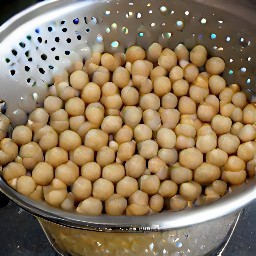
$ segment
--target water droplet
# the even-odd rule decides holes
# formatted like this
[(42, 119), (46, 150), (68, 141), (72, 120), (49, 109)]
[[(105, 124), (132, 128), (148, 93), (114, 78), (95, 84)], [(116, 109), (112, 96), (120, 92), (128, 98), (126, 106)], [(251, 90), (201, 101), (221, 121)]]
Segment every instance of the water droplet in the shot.
[(182, 243), (180, 242), (176, 242), (175, 244), (177, 248), (181, 248), (182, 247)]
[(244, 73), (248, 70), (244, 67), (243, 67), (239, 70)]
[(200, 22), (202, 23), (200, 24), (206, 24), (207, 22), (208, 21), (204, 18), (202, 18)]
[(119, 46), (119, 42), (117, 41), (113, 41), (111, 44), (111, 45), (113, 48), (117, 48)]
[(186, 16), (189, 15), (189, 11), (185, 11), (185, 14)]
[(107, 12), (106, 10), (104, 14), (107, 16), (110, 15), (111, 12), (107, 10)]
[(248, 84), (252, 83), (251, 82), (251, 79), (249, 77), (246, 82)]
[(226, 37), (226, 41), (228, 42), (232, 39), (229, 37), (230, 36)]

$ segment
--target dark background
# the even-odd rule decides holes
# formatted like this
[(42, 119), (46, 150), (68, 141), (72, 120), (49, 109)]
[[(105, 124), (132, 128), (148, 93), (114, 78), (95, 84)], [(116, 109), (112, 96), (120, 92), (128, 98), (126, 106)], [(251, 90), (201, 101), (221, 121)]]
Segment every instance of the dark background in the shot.
[[(11, 202), (0, 193), (0, 256), (57, 256), (57, 253), (51, 248), (36, 219)], [(243, 213), (236, 229), (230, 241), (225, 250), (221, 255), (224, 256), (256, 256), (256, 202), (245, 209)], [(32, 0), (0, 0), (0, 25), (6, 20), (19, 11), (30, 5), (40, 1)], [(211, 256), (217, 255), (216, 253), (212, 253)]]

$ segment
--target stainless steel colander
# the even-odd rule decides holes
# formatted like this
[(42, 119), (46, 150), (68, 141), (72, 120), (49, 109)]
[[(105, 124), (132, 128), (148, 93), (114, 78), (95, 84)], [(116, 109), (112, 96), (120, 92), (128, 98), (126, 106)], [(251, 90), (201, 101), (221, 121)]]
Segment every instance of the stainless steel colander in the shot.
[[(222, 57), (226, 62), (224, 77), (228, 83), (238, 83), (251, 101), (256, 102), (256, 58), (255, 54), (256, 50), (256, 5), (249, 1), (193, 0), (84, 0), (49, 0), (34, 6), (17, 15), (0, 27), (0, 99), (6, 102), (8, 116), (14, 125), (25, 123), (29, 112), (42, 103), (54, 76), (69, 68), (76, 61), (89, 58), (92, 51), (123, 52), (131, 45), (137, 44), (147, 48), (152, 42), (158, 42), (173, 49), (180, 43), (184, 43), (189, 49), (200, 43), (208, 48), (210, 55)], [(15, 192), (0, 177), (0, 189), (15, 202), (25, 209), (38, 217), (51, 242), (56, 245), (63, 254), (67, 252), (77, 255), (97, 255), (202, 255), (216, 247), (226, 235), (237, 216), (237, 212), (256, 198), (255, 179), (239, 187), (219, 201), (211, 205), (188, 209), (178, 213), (163, 212), (159, 214), (141, 217), (115, 217), (107, 216), (93, 217), (64, 212), (41, 203), (35, 202)], [(52, 223), (60, 224), (68, 227), (60, 226)]]

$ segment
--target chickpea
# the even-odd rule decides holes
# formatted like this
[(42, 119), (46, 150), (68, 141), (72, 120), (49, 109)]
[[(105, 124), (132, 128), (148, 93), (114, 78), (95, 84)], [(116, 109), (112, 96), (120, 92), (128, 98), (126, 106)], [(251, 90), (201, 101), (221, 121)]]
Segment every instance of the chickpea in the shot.
[(182, 150), (179, 154), (179, 161), (181, 165), (190, 169), (195, 169), (200, 166), (203, 162), (203, 154), (197, 149), (193, 147), (194, 148), (190, 148)]
[(189, 90), (189, 84), (186, 80), (182, 79), (181, 80), (177, 80), (174, 82), (172, 87), (173, 89), (174, 94), (179, 97), (187, 95), (187, 94)]
[(74, 199), (77, 203), (78, 202), (82, 201), (91, 196), (92, 190), (92, 185), (91, 181), (81, 176), (77, 178), (74, 183), (71, 190), (73, 195), (74, 195)]
[(110, 141), (109, 143), (109, 147), (113, 150), (115, 151), (113, 152), (117, 152), (117, 151), (119, 147), (118, 143), (115, 141)]
[(251, 160), (249, 161), (248, 161), (246, 166), (247, 172), (249, 176), (249, 177), (253, 177), (255, 176), (256, 166), (256, 158), (254, 157), (255, 158)]
[(90, 82), (83, 88), (83, 89), (81, 93), (81, 98), (86, 104), (95, 103), (93, 102), (98, 102), (101, 96), (101, 91), (100, 87), (96, 83)]
[(48, 96), (44, 101), (44, 109), (48, 112), (46, 113), (51, 114), (55, 112), (56, 111), (61, 109), (63, 105), (63, 102), (59, 97), (55, 96)]
[(151, 197), (149, 203), (149, 205), (151, 209), (152, 210), (154, 211), (152, 212), (161, 212), (164, 206), (164, 201), (163, 197), (157, 194), (156, 194), (152, 196)]
[(29, 195), (30, 198), (36, 201), (43, 201), (44, 197), (43, 196), (43, 187), (38, 185), (37, 187), (36, 185), (36, 189)]
[(243, 118), (243, 113), (241, 108), (237, 107), (236, 106), (230, 116), (231, 119), (235, 122), (241, 122)]
[(93, 182), (100, 178), (101, 176), (101, 168), (98, 163), (94, 162), (89, 162), (85, 164), (81, 167), (81, 175), (85, 178), (92, 181)]
[(65, 103), (65, 109), (70, 116), (80, 116), (84, 114), (85, 108), (85, 104), (83, 100), (82, 101), (79, 97), (75, 97), (70, 99)]
[(205, 64), (207, 60), (207, 54), (208, 54), (207, 50), (204, 46), (200, 45), (197, 45), (191, 50), (190, 55), (190, 60), (196, 67), (200, 67), (204, 65), (206, 65)]
[(224, 151), (218, 148), (212, 150), (206, 154), (206, 162), (216, 166), (220, 167), (224, 166), (228, 159), (228, 154)]
[(176, 95), (172, 93), (168, 93), (164, 95), (161, 99), (161, 104), (162, 108), (167, 109), (175, 109), (178, 103), (178, 100)]
[(146, 54), (147, 56), (147, 60), (151, 61), (152, 62), (157, 62), (157, 61), (161, 54), (162, 50), (162, 46), (158, 43), (154, 43), (150, 45), (148, 49)]
[(243, 160), (236, 156), (229, 156), (228, 160), (227, 161), (224, 166), (225, 171), (232, 171), (236, 172), (237, 171), (244, 170), (246, 166), (246, 164)]
[(246, 95), (242, 92), (237, 92), (233, 94), (232, 98), (232, 102), (235, 106), (240, 108), (243, 109), (247, 104), (247, 100)]
[(219, 167), (208, 163), (202, 163), (200, 166), (195, 169), (194, 174), (194, 180), (200, 184), (203, 185), (209, 185), (216, 180), (221, 176), (221, 172)]
[(85, 115), (88, 121), (92, 123), (97, 127), (99, 127), (101, 124), (104, 118), (104, 107), (99, 103), (92, 103), (88, 105), (85, 111)]
[(152, 138), (152, 133), (153, 135), (152, 131), (147, 125), (143, 124), (139, 124), (135, 127), (134, 132), (134, 136), (135, 140), (137, 143), (142, 141), (149, 140)]
[(121, 113), (122, 115), (123, 122), (127, 125), (132, 128), (136, 127), (140, 122), (142, 118), (142, 113), (141, 109), (138, 108), (134, 106), (127, 106), (123, 108)]
[(167, 74), (167, 70), (161, 66), (156, 66), (156, 67), (152, 69), (150, 76), (150, 78), (153, 82), (157, 77), (166, 76)]
[(7, 135), (8, 129), (9, 129), (10, 121), (4, 114), (0, 113), (0, 140), (4, 139)]
[(85, 215), (94, 216), (98, 216), (102, 213), (103, 207), (102, 202), (100, 200), (93, 197), (90, 197), (86, 199), (79, 204), (76, 210), (77, 212)]
[(213, 182), (212, 185), (212, 186), (214, 190), (217, 194), (222, 196), (226, 193), (227, 189), (227, 185), (224, 181), (220, 180), (217, 180)]
[(86, 146), (94, 150), (95, 151), (99, 151), (103, 146), (107, 146), (108, 142), (108, 134), (103, 131), (99, 129), (91, 129), (85, 136), (85, 146)]
[(69, 85), (67, 82), (62, 82), (58, 84), (55, 84), (57, 95), (57, 96), (61, 98), (61, 100), (66, 101), (70, 99), (79, 95), (79, 91), (70, 86)]
[(19, 178), (20, 177), (26, 175), (26, 170), (24, 166), (22, 164), (14, 162), (12, 162), (10, 163), (4, 167), (2, 172), (3, 174), (3, 178), (7, 181)]
[(159, 113), (157, 111), (149, 109), (147, 109), (147, 110), (143, 112), (143, 120), (144, 124), (148, 126), (151, 130), (156, 131), (158, 130), (161, 125), (161, 119)]
[(140, 190), (138, 190), (130, 196), (128, 200), (129, 205), (134, 204), (147, 206), (149, 202), (149, 198), (148, 194)]
[(67, 131), (62, 132), (59, 137), (59, 146), (65, 150), (68, 151), (74, 150), (82, 144), (82, 141), (79, 135), (75, 132), (70, 130), (65, 130)]
[(155, 141), (151, 140), (147, 140), (139, 143), (138, 144), (137, 149), (138, 147), (138, 152), (140, 155), (146, 159), (150, 159), (157, 155), (158, 149), (158, 145)]
[(177, 195), (173, 196), (170, 200), (170, 208), (174, 211), (179, 211), (183, 210), (187, 207), (188, 203), (186, 199), (182, 196), (180, 195)]
[(222, 101), (226, 103), (231, 103), (233, 95), (234, 94), (232, 89), (228, 87), (226, 87), (220, 92), (219, 97), (220, 101)]
[(132, 68), (131, 73), (133, 76), (139, 75), (140, 76), (146, 77), (150, 76), (151, 72), (151, 71), (153, 68), (153, 63), (150, 62), (146, 60), (137, 60), (132, 64)]
[(130, 159), (126, 161), (125, 165), (126, 175), (127, 175), (134, 178), (139, 178), (144, 172), (146, 168), (146, 161), (142, 156), (138, 155), (133, 155)]
[(61, 204), (61, 208), (64, 210), (69, 211), (71, 212), (75, 210), (74, 203), (75, 203), (74, 201), (74, 197), (73, 193), (69, 192), (66, 197), (66, 198)]
[(157, 175), (142, 175), (140, 179), (140, 190), (148, 194), (148, 195), (152, 195), (157, 194), (158, 191), (160, 186), (160, 181)]
[(105, 202), (105, 209), (107, 214), (111, 216), (119, 216), (123, 215), (124, 212), (127, 206), (127, 200), (123, 197), (117, 194), (112, 194)]
[[(68, 193), (67, 190), (67, 189), (52, 189), (47, 193), (44, 192), (44, 197), (46, 202), (51, 205), (55, 207), (60, 207), (63, 202), (66, 198)], [(45, 191), (46, 186), (45, 188), (44, 186), (43, 191)]]
[(26, 176), (22, 176), (17, 179), (17, 181), (16, 190), (23, 195), (29, 196), (36, 188), (36, 184), (32, 177)]
[(103, 201), (107, 200), (110, 196), (114, 194), (114, 186), (112, 182), (106, 179), (100, 178), (94, 182), (93, 185), (92, 193), (93, 197), (102, 201)]
[(100, 128), (97, 125), (88, 121), (85, 122), (81, 125), (77, 131), (77, 134), (82, 138), (80, 139), (84, 140), (87, 133), (92, 129)]
[(203, 102), (203, 101), (209, 94), (209, 88), (203, 88), (199, 86), (195, 85), (192, 84), (189, 89), (189, 95), (192, 100), (199, 104), (199, 103)]
[(146, 55), (145, 50), (142, 48), (138, 46), (131, 46), (127, 49), (126, 54), (126, 61), (129, 62), (133, 63), (137, 60), (141, 60), (145, 59)]
[(129, 106), (134, 106), (138, 104), (139, 102), (139, 93), (136, 88), (132, 87), (124, 87), (121, 91), (121, 97), (124, 104), (124, 105)]
[(62, 181), (69, 186), (72, 185), (79, 176), (79, 168), (77, 165), (70, 161), (67, 162), (67, 163), (59, 165), (55, 170), (55, 177)]
[(194, 181), (191, 181), (184, 183), (180, 185), (179, 191), (180, 195), (184, 197), (186, 200), (190, 201), (194, 201), (199, 197), (202, 192), (202, 188), (200, 184)]
[(178, 109), (181, 114), (185, 114), (189, 115), (197, 113), (196, 112), (196, 103), (190, 98), (186, 96), (182, 96), (179, 101), (178, 105)]
[(237, 156), (241, 159), (246, 162), (251, 161), (249, 160), (253, 159), (255, 152), (255, 144), (254, 146), (253, 142), (249, 141), (250, 142), (246, 142), (240, 145), (239, 146), (237, 152)]
[(240, 122), (237, 122), (233, 124), (231, 128), (231, 134), (238, 136), (239, 132), (240, 132), (244, 125)]
[(192, 64), (188, 64), (184, 69), (184, 77), (187, 82), (192, 83), (197, 77), (199, 73), (199, 72), (198, 68), (194, 65)]
[(218, 95), (224, 90), (226, 86), (226, 82), (223, 77), (222, 77), (218, 75), (212, 75), (209, 79), (209, 86), (212, 94), (217, 95)]
[(55, 147), (47, 151), (45, 155), (45, 162), (49, 163), (53, 168), (55, 168), (59, 166), (68, 162), (68, 153), (64, 149), (59, 147)]
[(36, 108), (29, 116), (27, 126), (33, 131), (46, 125), (48, 121), (49, 118), (49, 114), (46, 112), (44, 108)]
[(127, 125), (124, 125), (114, 136), (115, 141), (120, 144), (127, 142), (130, 142), (132, 140), (133, 136), (133, 132), (132, 128)]
[(225, 63), (222, 58), (217, 57), (213, 57), (209, 59), (208, 59), (205, 65), (205, 68), (208, 73), (212, 75), (218, 75), (222, 73), (224, 71), (225, 67)]
[(177, 138), (176, 143), (176, 145), (175, 145), (177, 149), (184, 149), (194, 147), (196, 143), (195, 142), (194, 138), (188, 137), (183, 135), (179, 135)]
[(249, 104), (245, 106), (243, 110), (243, 123), (246, 124), (252, 124), (256, 122), (256, 108), (251, 104)]
[(204, 102), (200, 104), (197, 110), (197, 114), (199, 119), (204, 122), (211, 122), (212, 118), (216, 115), (217, 112), (213, 106), (205, 102)]
[(166, 128), (160, 128), (157, 133), (157, 142), (160, 147), (165, 148), (174, 148), (176, 141), (176, 136), (174, 132), (170, 129)]
[(193, 178), (193, 174), (192, 170), (189, 169), (185, 167), (179, 166), (173, 166), (170, 170), (170, 177), (172, 181), (179, 185), (186, 182), (191, 181)]
[(158, 190), (158, 194), (162, 196), (164, 198), (170, 198), (177, 194), (178, 190), (178, 187), (176, 183), (170, 180), (167, 180), (163, 181), (160, 185), (159, 189)]
[(105, 108), (110, 109), (119, 109), (121, 108), (123, 104), (121, 96), (118, 94), (116, 94), (112, 96), (102, 96), (100, 101), (104, 106)]
[(253, 140), (255, 140), (256, 138), (256, 130), (254, 126), (250, 124), (246, 124), (240, 131), (238, 135), (239, 139), (243, 142), (247, 142)]
[(124, 178), (117, 183), (116, 188), (116, 193), (125, 198), (127, 198), (129, 197), (138, 190), (138, 183), (136, 179), (128, 176), (125, 176)]
[(161, 114), (161, 120), (163, 124), (163, 127), (171, 129), (174, 129), (179, 122), (180, 120), (180, 112), (176, 109), (165, 109)]
[(201, 121), (199, 120), (201, 119), (198, 119), (196, 114), (192, 114), (194, 115), (181, 115), (180, 119), (180, 123), (183, 124), (187, 124), (191, 125), (197, 130), (199, 130), (202, 126), (203, 125)]
[(184, 73), (183, 69), (179, 66), (174, 66), (171, 70), (169, 74), (169, 79), (170, 77), (171, 82), (173, 82), (183, 79)]
[[(171, 83), (170, 79), (164, 76), (162, 76), (154, 79), (153, 83), (154, 89), (154, 93), (159, 97), (161, 97), (170, 92), (171, 88)], [(151, 97), (152, 99), (152, 96)], [(145, 105), (145, 102), (144, 103)]]
[(201, 88), (203, 88), (208, 89), (209, 87), (209, 79), (210, 75), (206, 72), (201, 72), (201, 74), (200, 72), (194, 81), (193, 80), (193, 85), (195, 85)]
[(69, 122), (68, 113), (63, 109), (61, 109), (51, 114), (50, 119), (49, 125), (59, 134), (64, 131), (68, 129), (69, 127)]
[(87, 73), (81, 70), (77, 70), (73, 72), (70, 76), (70, 83), (73, 88), (77, 90), (82, 90), (89, 82), (89, 77)]
[(105, 83), (109, 82), (110, 78), (110, 74), (109, 70), (102, 66), (99, 66), (94, 72), (92, 76), (92, 82), (100, 86), (101, 88)]
[(110, 82), (108, 82), (104, 84), (101, 89), (102, 91), (102, 95), (105, 96), (113, 96), (117, 94), (118, 94), (119, 90), (118, 92), (118, 88), (114, 83)]
[(79, 116), (70, 117), (69, 121), (70, 123), (70, 130), (77, 132), (78, 130), (81, 126), (82, 125), (85, 123), (85, 116), (83, 115)]
[(94, 151), (90, 148), (87, 147), (83, 145), (79, 145), (74, 151), (70, 151), (69, 154), (69, 159), (77, 165), (79, 166), (83, 166), (85, 164), (89, 162), (93, 162), (94, 160)]
[(180, 60), (187, 60), (188, 62), (189, 58), (189, 52), (186, 47), (182, 44), (179, 44), (174, 50), (175, 53), (179, 61)]
[(220, 102), (220, 113), (222, 116), (231, 117), (232, 114), (235, 108), (235, 106), (231, 103)]
[(124, 162), (128, 160), (134, 155), (136, 148), (136, 143), (133, 141), (129, 142), (126, 142), (120, 145), (117, 152), (117, 159), (122, 162)]
[(52, 181), (54, 177), (54, 172), (53, 167), (49, 164), (45, 162), (39, 162), (34, 168), (32, 172), (32, 177), (35, 182), (39, 185), (44, 186), (49, 185)]
[(163, 148), (158, 151), (158, 156), (168, 165), (172, 165), (178, 161), (178, 154), (176, 149), (165, 149)]
[(114, 150), (106, 146), (102, 147), (97, 153), (96, 162), (102, 167), (106, 166), (107, 165), (112, 164), (115, 160), (115, 154)]
[(167, 48), (165, 48), (162, 52), (158, 59), (158, 65), (164, 67), (169, 73), (173, 67), (177, 65), (177, 58), (175, 53), (171, 50)]
[(140, 100), (139, 104), (142, 110), (146, 110), (149, 109), (154, 110), (158, 110), (160, 107), (160, 99), (156, 94), (152, 93), (150, 93), (143, 95), (140, 99)]
[(218, 147), (224, 151), (229, 154), (232, 154), (236, 152), (240, 144), (240, 141), (238, 137), (229, 133), (222, 135), (218, 138)]
[(183, 135), (185, 136), (194, 138), (196, 135), (196, 130), (192, 125), (188, 124), (179, 124), (175, 127), (175, 131), (176, 135)]
[(102, 178), (103, 178), (112, 182), (115, 183), (119, 182), (120, 180), (124, 178), (125, 174), (125, 170), (123, 165), (120, 164), (115, 162), (105, 166), (102, 171)]
[(217, 135), (221, 135), (227, 133), (229, 133), (231, 129), (232, 124), (232, 120), (228, 117), (223, 116), (218, 114), (219, 115), (214, 116), (211, 121), (211, 126), (213, 130), (214, 130)]
[(114, 54), (114, 56), (108, 53), (104, 53), (103, 55), (102, 53), (101, 60), (101, 65), (109, 70), (109, 71), (114, 72), (116, 68), (122, 64), (121, 61), (122, 63), (122, 57), (117, 55), (118, 54)]
[(22, 125), (20, 125), (15, 127), (12, 134), (12, 138), (15, 143), (20, 146), (28, 143), (31, 142), (32, 138), (32, 132), (29, 127)]
[(151, 173), (155, 173), (156, 174), (160, 172), (161, 171), (165, 170), (165, 174), (168, 170), (168, 168), (166, 164), (162, 159), (157, 156), (156, 156), (152, 158), (148, 161), (148, 168)]
[(149, 79), (147, 79), (141, 82), (141, 86), (139, 88), (139, 93), (142, 95), (147, 94), (152, 92), (153, 88), (153, 84), (151, 80)]
[[(145, 76), (137, 75), (133, 75), (132, 78), (130, 86), (132, 86), (132, 85), (136, 87), (136, 88), (140, 90), (143, 84), (144, 86), (146, 83), (147, 87), (151, 87), (151, 85), (150, 85), (147, 77)], [(128, 83), (127, 87), (129, 85)]]
[(114, 134), (120, 130), (122, 126), (122, 118), (119, 116), (106, 116), (103, 120), (103, 121), (101, 125), (101, 130), (109, 134)]
[(199, 136), (197, 137), (196, 146), (196, 147), (199, 151), (203, 153), (207, 153), (216, 148), (217, 146), (217, 138), (216, 134), (207, 134), (209, 135)]
[(134, 204), (130, 204), (132, 205), (128, 205), (126, 209), (126, 215), (129, 216), (143, 216), (148, 214), (150, 210), (148, 204), (147, 206)]
[(241, 170), (236, 172), (227, 171), (223, 172), (225, 173), (225, 176), (228, 182), (232, 185), (239, 185), (245, 182), (246, 180), (246, 178), (247, 174), (245, 170)]
[(119, 67), (114, 71), (112, 79), (113, 83), (117, 85), (119, 88), (123, 88), (127, 86), (130, 80), (130, 75), (129, 71), (125, 68), (123, 67)]

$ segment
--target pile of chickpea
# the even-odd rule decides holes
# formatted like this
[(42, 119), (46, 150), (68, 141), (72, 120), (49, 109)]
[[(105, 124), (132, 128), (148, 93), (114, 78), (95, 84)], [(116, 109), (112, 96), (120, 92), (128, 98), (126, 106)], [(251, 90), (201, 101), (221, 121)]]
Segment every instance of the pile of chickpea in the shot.
[(146, 51), (138, 46), (130, 46), (125, 54), (93, 53), (91, 58), (84, 63), (80, 62), (74, 64), (72, 70), (55, 77), (54, 85), (49, 88), (49, 96), (45, 99), (43, 107), (35, 109), (29, 116), (27, 125), (21, 125), (14, 128), (11, 138), (5, 138), (9, 121), (4, 115), (0, 116), (2, 123), (1, 135), (0, 163), (3, 167), (2, 172), (4, 178), (9, 185), (20, 193), (36, 200), (45, 201), (52, 206), (87, 215), (99, 215), (103, 213), (110, 215), (145, 215), (165, 210), (180, 211), (195, 203), (199, 205), (217, 200), (227, 192), (229, 186), (239, 185), (255, 175), (256, 163), (256, 104), (248, 103), (246, 96), (237, 84), (228, 85), (221, 75), (225, 68), (225, 62), (219, 57), (208, 58), (207, 48), (199, 44), (190, 51), (181, 43), (173, 51), (154, 42)]

